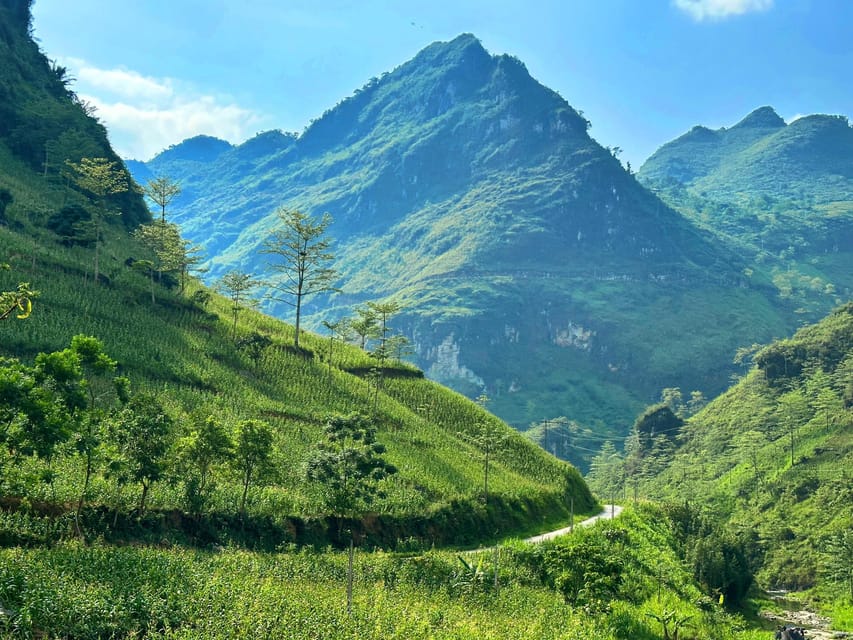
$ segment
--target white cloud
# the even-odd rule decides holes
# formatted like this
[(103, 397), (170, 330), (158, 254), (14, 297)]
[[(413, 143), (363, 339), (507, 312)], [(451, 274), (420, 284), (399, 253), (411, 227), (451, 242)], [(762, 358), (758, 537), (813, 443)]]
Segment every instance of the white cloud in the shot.
[(718, 20), (733, 16), (747, 13), (767, 10), (771, 8), (774, 0), (673, 0), (674, 6), (689, 14), (695, 21), (712, 20)]
[(81, 99), (96, 107), (96, 115), (107, 128), (111, 142), (121, 157), (147, 160), (169, 146), (196, 135), (210, 135), (233, 142), (240, 142), (257, 132), (264, 118), (251, 110), (240, 106), (227, 96), (205, 94), (174, 79), (147, 77), (133, 70), (121, 69), (100, 69), (78, 59), (61, 60), (78, 80), (73, 87)]

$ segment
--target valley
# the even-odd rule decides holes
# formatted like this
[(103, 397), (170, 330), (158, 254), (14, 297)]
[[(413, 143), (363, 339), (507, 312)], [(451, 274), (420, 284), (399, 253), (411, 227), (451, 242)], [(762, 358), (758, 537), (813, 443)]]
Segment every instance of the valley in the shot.
[[(762, 106), (727, 128), (696, 127), (661, 147), (635, 172), (618, 148), (599, 145), (584, 113), (533, 77), (518, 56), (490, 53), (473, 33), (437, 41), (353, 91), (296, 134), (270, 129), (236, 144), (205, 134), (178, 141), (145, 162), (119, 158), (108, 127), (62, 63), (48, 58), (33, 35), (32, 1), (0, 0), (0, 636), (12, 638), (420, 638), (769, 640), (779, 622), (811, 627), (806, 637), (846, 637), (853, 633), (853, 131), (845, 116), (811, 115), (788, 120)], [(153, 91), (151, 79), (135, 78), (134, 88)]]

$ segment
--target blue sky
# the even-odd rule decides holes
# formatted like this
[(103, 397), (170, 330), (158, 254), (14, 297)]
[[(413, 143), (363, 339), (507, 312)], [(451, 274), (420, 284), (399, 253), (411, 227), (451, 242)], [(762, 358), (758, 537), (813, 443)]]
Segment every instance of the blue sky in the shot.
[(201, 132), (238, 143), (260, 131), (273, 128), (299, 132), (313, 119), (374, 77), (403, 63), (433, 41), (451, 39), (463, 32), (474, 33), (492, 54), (509, 53), (521, 58), (536, 79), (558, 92), (592, 122), (591, 134), (603, 145), (622, 147), (622, 158), (636, 167), (659, 146), (695, 125), (730, 126), (758, 106), (771, 105), (787, 120), (810, 113), (853, 114), (853, 1), (837, 0), (438, 0), (411, 2), (387, 0), (110, 0), (35, 0), (33, 29), (45, 54), (70, 68), (78, 94), (96, 106), (120, 155), (147, 160), (161, 149)]

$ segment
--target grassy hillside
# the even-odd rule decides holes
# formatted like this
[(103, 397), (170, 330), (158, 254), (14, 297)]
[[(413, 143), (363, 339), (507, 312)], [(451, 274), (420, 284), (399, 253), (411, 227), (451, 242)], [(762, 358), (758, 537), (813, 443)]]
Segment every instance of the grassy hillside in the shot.
[(351, 613), (346, 610), (346, 553), (285, 551), (271, 555), (228, 549), (217, 553), (170, 549), (65, 545), (52, 549), (0, 550), (0, 601), (10, 614), (0, 620), (3, 631), (52, 637), (248, 638), (459, 639), (537, 639), (654, 640), (662, 637), (767, 640), (773, 635), (721, 606), (694, 584), (692, 575), (681, 560), (679, 538), (666, 511), (645, 507), (564, 539), (536, 546), (512, 542), (482, 554), (462, 556), (435, 550), (419, 556), (355, 552)]
[[(0, 252), (14, 267), (2, 275), (5, 290), (22, 279), (39, 291), (31, 318), (1, 324), (2, 352), (28, 361), (39, 352), (65, 348), (75, 334), (96, 335), (137, 389), (155, 393), (177, 420), (179, 430), (188, 431), (192, 416), (212, 414), (230, 426), (245, 418), (259, 418), (274, 429), (275, 472), (270, 486), (257, 490), (249, 510), (274, 517), (319, 515), (323, 511), (301, 469), (309, 450), (319, 438), (326, 414), (359, 411), (372, 415), (379, 428), (379, 440), (388, 446), (388, 459), (401, 470), (387, 485), (387, 496), (377, 508), (381, 514), (425, 518), (462, 500), (486, 519), (486, 512), (475, 507), (483, 476), (478, 452), (460, 435), (493, 418), (462, 397), (422, 378), (418, 371), (401, 363), (389, 366), (381, 391), (351, 371), (368, 372), (375, 363), (358, 348), (336, 344), (330, 362), (328, 340), (310, 335), (303, 339), (303, 352), (291, 350), (292, 327), (255, 312), (244, 310), (238, 323), (238, 337), (257, 331), (272, 340), (257, 365), (236, 346), (230, 334), (230, 306), (218, 296), (204, 309), (186, 297), (158, 286), (152, 305), (145, 277), (124, 265), (126, 257), (143, 253), (118, 228), (110, 229), (105, 269), (110, 285), (97, 287), (84, 278), (91, 259), (89, 250), (62, 247), (49, 233), (33, 228), (29, 234), (0, 229)], [(490, 484), (498, 502), (530, 505), (530, 517), (553, 519), (565, 514), (564, 496), (579, 491), (578, 499), (589, 508), (593, 505), (576, 471), (529, 444), (505, 426), (510, 439), (493, 462)], [(57, 463), (62, 468), (59, 479), (49, 486), (25, 482), (45, 464), (34, 459), (15, 469), (5, 466), (7, 491), (25, 485), (25, 495), (32, 500), (70, 502), (81, 484), (80, 460), (70, 452)], [(218, 512), (235, 512), (238, 488), (224, 466), (216, 472), (222, 479), (213, 502)], [(163, 483), (154, 487), (151, 504), (160, 509), (182, 508), (178, 486)], [(104, 476), (93, 486), (94, 501), (115, 506), (115, 485)], [(519, 519), (513, 526), (527, 527)]]

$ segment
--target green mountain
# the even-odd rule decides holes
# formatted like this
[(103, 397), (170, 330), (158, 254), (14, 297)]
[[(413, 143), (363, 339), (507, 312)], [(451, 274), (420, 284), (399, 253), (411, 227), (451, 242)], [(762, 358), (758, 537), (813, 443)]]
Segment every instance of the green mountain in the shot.
[(781, 297), (797, 307), (807, 319), (816, 320), (834, 306), (853, 297), (853, 193), (853, 130), (845, 116), (809, 115), (787, 124), (769, 107), (761, 107), (732, 127), (712, 130), (699, 126), (656, 151), (641, 167), (638, 176), (641, 181), (699, 225), (704, 226), (750, 262), (750, 272), (771, 282)]
[[(341, 538), (341, 508), (329, 506), (324, 487), (306, 476), (306, 463), (317, 451), (330, 415), (367, 414), (382, 446), (374, 449), (398, 470), (382, 483), (369, 518), (350, 523), (376, 544), (466, 542), (567, 518), (570, 497), (579, 512), (592, 509), (595, 502), (575, 469), (547, 454), (475, 404), (427, 379), (411, 365), (389, 361), (368, 377), (375, 363), (363, 350), (308, 333), (294, 350), (292, 327), (213, 294), (191, 279), (184, 290), (174, 269), (164, 266), (157, 273), (157, 256), (130, 232), (152, 219), (138, 190), (127, 181), (120, 161), (115, 171), (126, 192), (101, 192), (59, 168), (92, 156), (118, 160), (106, 141), (105, 131), (63, 81), (64, 72), (48, 63), (29, 36), (28, 3), (0, 3), (0, 91), (5, 96), (0, 131), (0, 264), (0, 292), (4, 292), (0, 345), (0, 545), (38, 544), (80, 532), (84, 537), (205, 542), (238, 538), (249, 546), (273, 548), (286, 542), (328, 542)], [(262, 448), (253, 485), (242, 485), (234, 464), (247, 419), (268, 425), (272, 441)], [(224, 145), (212, 139), (201, 139), (171, 154), (184, 163), (210, 163)], [(501, 442), (488, 453), (488, 499), (484, 501), (483, 429)], [(28, 282), (32, 315), (17, 319), (28, 306), (6, 296)], [(96, 347), (73, 337), (96, 336), (109, 358), (95, 358)], [(130, 403), (123, 382), (113, 390), (112, 375), (129, 378)], [(99, 212), (105, 219), (97, 235), (88, 224)], [(95, 248), (99, 247), (100, 278), (93, 279)], [(248, 490), (245, 514), (239, 507), (245, 486)], [(160, 435), (143, 435), (166, 424)]]
[[(261, 275), (268, 269), (259, 249), (275, 221), (273, 213), (280, 206), (330, 214), (342, 294), (313, 301), (307, 310), (312, 323), (352, 313), (354, 304), (393, 296), (405, 305), (400, 326), (413, 345), (415, 362), (430, 376), (472, 397), (486, 391), (497, 414), (519, 428), (561, 415), (581, 423), (579, 444), (597, 448), (596, 433), (624, 433), (637, 411), (667, 387), (680, 386), (712, 395), (724, 389), (736, 347), (789, 332), (791, 314), (780, 309), (767, 283), (748, 279), (741, 258), (644, 189), (613, 155), (588, 136), (588, 122), (560, 96), (535, 81), (516, 57), (489, 55), (474, 36), (429, 45), (412, 60), (372, 81), (314, 121), (300, 136), (268, 131), (234, 148), (218, 147), (220, 153), (198, 154), (198, 138), (174, 146), (135, 172), (140, 180), (153, 173), (180, 179), (185, 193), (174, 203), (174, 219), (189, 237), (207, 248), (211, 281), (234, 267)], [(272, 312), (287, 315), (290, 308), (269, 306)]]

